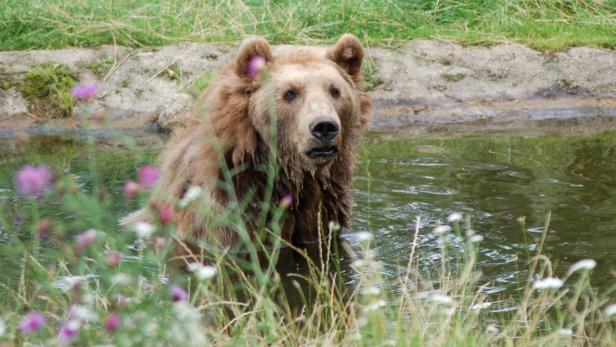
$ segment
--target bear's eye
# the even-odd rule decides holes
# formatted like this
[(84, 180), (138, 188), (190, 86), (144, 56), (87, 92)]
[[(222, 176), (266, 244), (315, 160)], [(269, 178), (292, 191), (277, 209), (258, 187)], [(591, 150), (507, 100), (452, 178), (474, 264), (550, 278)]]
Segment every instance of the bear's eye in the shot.
[(333, 98), (337, 98), (340, 97), (340, 90), (337, 88), (332, 86), (330, 89), (330, 94)]
[(292, 102), (298, 95), (298, 94), (295, 90), (291, 89), (289, 89), (284, 93), (283, 98), (288, 102)]

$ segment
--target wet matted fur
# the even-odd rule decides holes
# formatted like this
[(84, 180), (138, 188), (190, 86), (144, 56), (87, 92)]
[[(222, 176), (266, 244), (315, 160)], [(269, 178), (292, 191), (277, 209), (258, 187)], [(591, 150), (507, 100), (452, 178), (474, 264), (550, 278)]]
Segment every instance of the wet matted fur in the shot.
[[(319, 230), (327, 230), (328, 223), (335, 222), (344, 228), (350, 225), (351, 203), (351, 184), (357, 144), (366, 126), (372, 100), (362, 89), (360, 72), (364, 53), (358, 38), (348, 34), (343, 36), (330, 48), (294, 46), (281, 47), (273, 52), (265, 39), (256, 37), (245, 40), (232, 63), (219, 72), (203, 95), (193, 117), (169, 142), (160, 159), (161, 177), (147, 207), (127, 217), (123, 223), (151, 222), (156, 210), (164, 204), (177, 204), (190, 186), (199, 186), (203, 192), (197, 202), (206, 208), (176, 207), (174, 217), (181, 238), (201, 240), (224, 248), (234, 245), (238, 239), (237, 230), (218, 219), (230, 202), (229, 191), (222, 188), (225, 169), (234, 172), (232, 182), (234, 193), (240, 201), (250, 199), (243, 214), (247, 230), (254, 233), (262, 202), (266, 194), (267, 174), (263, 167), (271, 164), (273, 151), (279, 170), (273, 182), (271, 203), (276, 204), (286, 196), (293, 198), (283, 220), (281, 238), (295, 245), (317, 242)], [(323, 145), (310, 130), (316, 119), (325, 116), (339, 126), (339, 133), (330, 143), (337, 151), (334, 156), (310, 158), (307, 154), (311, 149)], [(258, 74), (249, 67), (256, 56), (264, 58), (265, 66)], [(272, 137), (271, 129), (275, 129), (276, 137)]]

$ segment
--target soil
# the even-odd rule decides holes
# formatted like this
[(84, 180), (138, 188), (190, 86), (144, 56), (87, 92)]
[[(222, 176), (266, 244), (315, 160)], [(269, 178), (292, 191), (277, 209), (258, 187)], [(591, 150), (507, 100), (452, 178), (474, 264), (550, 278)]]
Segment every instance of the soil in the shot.
[[(370, 130), (412, 135), (450, 133), (518, 132), (523, 133), (568, 132), (586, 132), (616, 128), (616, 51), (589, 47), (578, 47), (555, 53), (542, 53), (517, 44), (503, 44), (491, 47), (477, 46), (465, 47), (451, 42), (416, 40), (394, 49), (372, 48), (366, 50), (374, 73), (369, 76), (375, 107), (370, 123)], [(149, 50), (112, 46), (89, 49), (41, 50), (10, 52), (0, 52), (0, 136), (11, 136), (16, 133), (71, 132), (84, 128), (133, 130), (138, 129), (169, 130), (181, 123), (188, 114), (193, 98), (190, 92), (202, 78), (222, 67), (232, 59), (235, 47), (203, 44), (192, 44)], [(71, 118), (53, 119), (41, 113), (44, 108), (31, 106), (17, 88), (1, 80), (19, 81), (31, 68), (41, 64), (58, 64), (68, 67), (83, 82), (95, 82), (100, 89), (92, 105), (77, 105)], [(85, 116), (94, 114), (94, 121)]]

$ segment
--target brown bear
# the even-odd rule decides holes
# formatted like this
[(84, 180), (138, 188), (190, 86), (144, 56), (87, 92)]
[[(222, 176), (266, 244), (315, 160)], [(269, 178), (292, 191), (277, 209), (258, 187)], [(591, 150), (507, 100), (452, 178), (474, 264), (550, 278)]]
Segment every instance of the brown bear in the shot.
[[(361, 43), (355, 36), (347, 34), (342, 36), (334, 46), (327, 48), (284, 46), (273, 52), (265, 39), (257, 37), (248, 39), (243, 42), (233, 62), (215, 77), (201, 99), (200, 107), (191, 121), (171, 139), (161, 157), (161, 176), (148, 207), (129, 216), (124, 222), (152, 221), (153, 211), (164, 204), (176, 204), (174, 219), (182, 238), (197, 240), (224, 248), (234, 245), (238, 239), (238, 226), (224, 219), (226, 208), (240, 210), (244, 220), (243, 227), (253, 238), (260, 218), (264, 200), (276, 204), (284, 200), (287, 210), (282, 220), (280, 235), (283, 240), (295, 245), (313, 243), (319, 240), (319, 231), (327, 230), (330, 222), (349, 227), (351, 210), (351, 185), (356, 147), (367, 122), (371, 101), (362, 88), (361, 69), (364, 53)], [(268, 182), (268, 167), (278, 166), (276, 177)], [(201, 192), (200, 197), (185, 207), (194, 192)], [(194, 207), (196, 201), (202, 208)], [(226, 185), (220, 182), (233, 182)]]

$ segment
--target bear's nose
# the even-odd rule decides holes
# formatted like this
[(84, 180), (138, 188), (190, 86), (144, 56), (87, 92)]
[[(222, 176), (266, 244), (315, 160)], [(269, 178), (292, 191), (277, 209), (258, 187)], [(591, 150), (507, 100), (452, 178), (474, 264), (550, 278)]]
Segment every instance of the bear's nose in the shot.
[(335, 138), (339, 131), (339, 125), (332, 119), (328, 117), (319, 117), (312, 121), (310, 125), (310, 130), (313, 136), (318, 139), (324, 141), (330, 141)]

